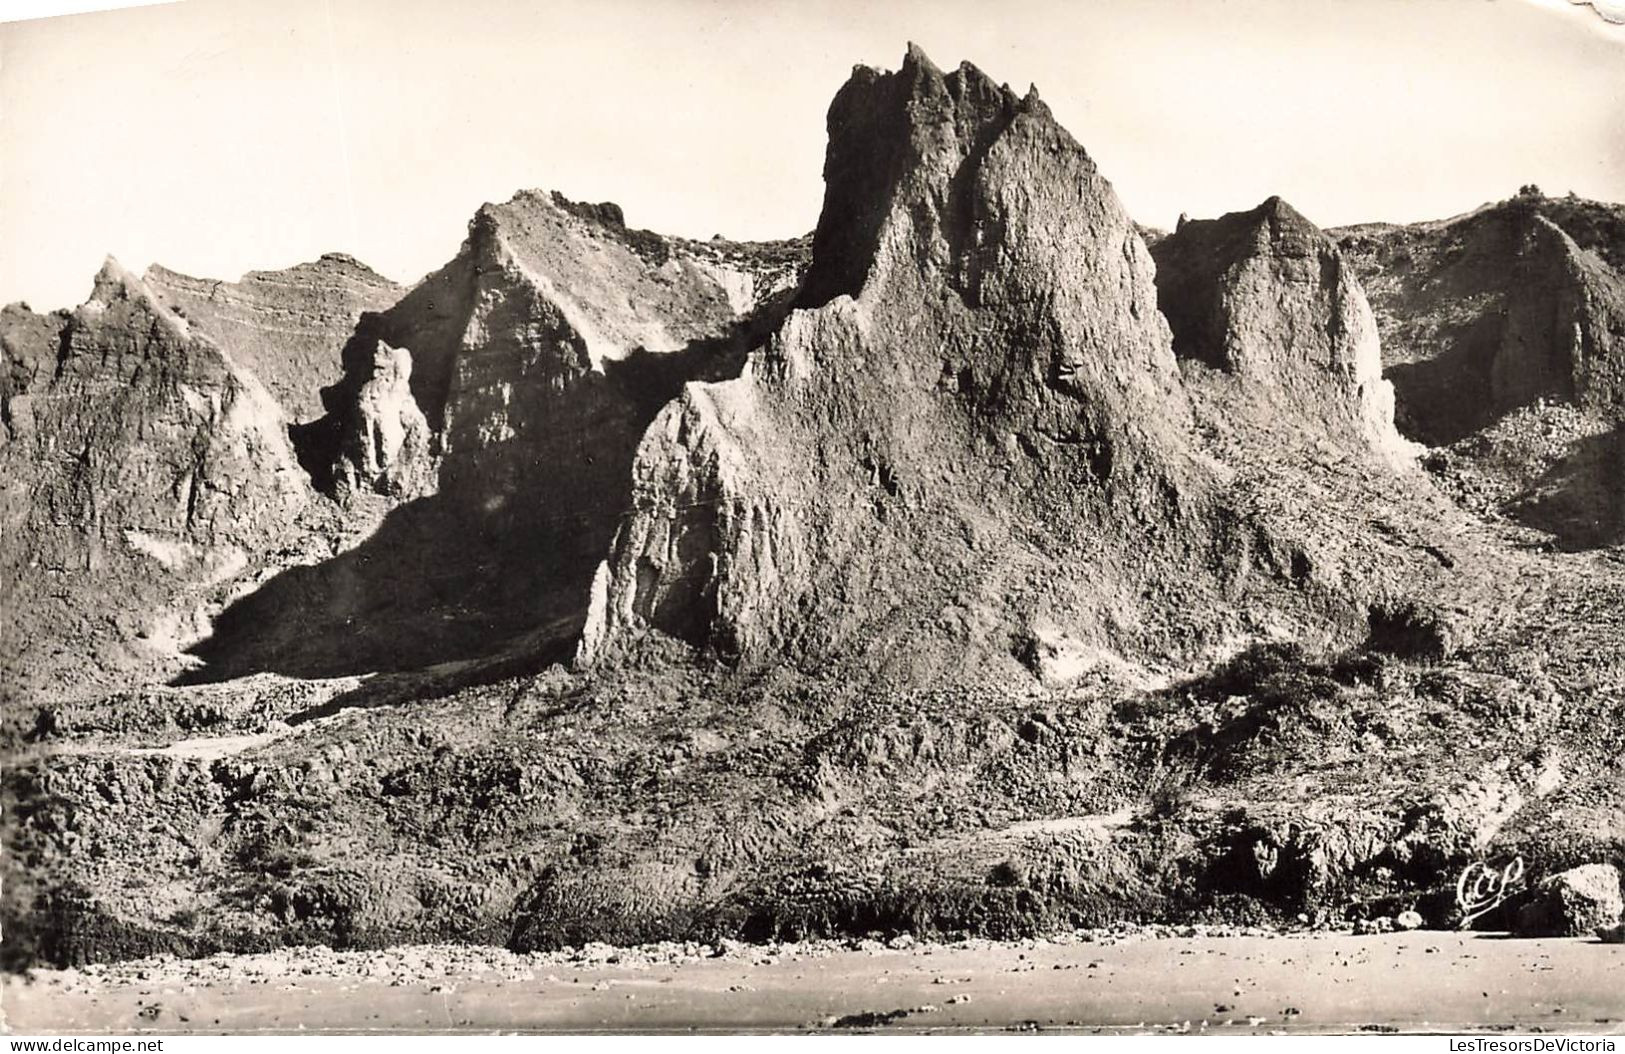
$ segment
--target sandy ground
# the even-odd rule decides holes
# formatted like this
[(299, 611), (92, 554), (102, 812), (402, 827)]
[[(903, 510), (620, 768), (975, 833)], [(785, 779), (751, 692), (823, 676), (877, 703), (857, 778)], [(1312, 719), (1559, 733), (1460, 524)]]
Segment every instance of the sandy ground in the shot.
[(1512, 940), (1495, 935), (1418, 932), (1377, 935), (1082, 937), (1008, 944), (912, 945), (661, 946), (517, 956), (498, 949), (430, 947), (339, 953), (317, 948), (191, 961), (167, 959), (6, 977), (1, 988), (7, 1027), (14, 1033), (378, 1031), (639, 1031), (830, 1030), (910, 1031), (1031, 1029), (1206, 1032), (1496, 1030), (1625, 1033), (1625, 947), (1588, 939)]

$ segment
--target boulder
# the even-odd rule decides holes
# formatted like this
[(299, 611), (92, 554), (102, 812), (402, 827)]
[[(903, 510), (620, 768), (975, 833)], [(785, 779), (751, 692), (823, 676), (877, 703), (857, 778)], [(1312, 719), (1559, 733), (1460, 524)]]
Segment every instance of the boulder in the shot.
[(1580, 936), (1620, 924), (1623, 907), (1620, 870), (1612, 864), (1586, 864), (1545, 878), (1533, 888), (1525, 901), (1513, 914), (1513, 933), (1528, 937)]

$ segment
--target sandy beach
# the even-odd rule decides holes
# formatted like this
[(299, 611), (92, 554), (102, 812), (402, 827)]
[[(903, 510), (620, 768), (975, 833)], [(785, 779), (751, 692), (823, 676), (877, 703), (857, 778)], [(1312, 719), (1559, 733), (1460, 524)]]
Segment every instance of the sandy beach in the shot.
[(188, 961), (164, 959), (6, 977), (3, 989), (6, 1027), (14, 1033), (423, 1032), (1105, 1030), (1115, 1032), (1228, 1032), (1473, 1031), (1625, 1033), (1625, 948), (1588, 939), (1512, 940), (1496, 935), (1418, 931), (1383, 935), (1191, 936), (1071, 936), (1049, 941), (915, 945), (908, 941), (758, 946), (661, 945), (629, 950), (598, 946), (539, 955), (516, 955), (497, 949), (420, 946), (373, 952), (336, 952), (323, 948)]

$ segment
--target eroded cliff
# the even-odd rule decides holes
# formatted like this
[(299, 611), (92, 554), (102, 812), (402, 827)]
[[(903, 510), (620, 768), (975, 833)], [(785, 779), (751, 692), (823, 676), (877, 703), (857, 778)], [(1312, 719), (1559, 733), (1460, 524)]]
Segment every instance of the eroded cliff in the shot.
[[(1292, 524), (1270, 525), (1224, 495), (1228, 473), (1200, 450), (1145, 243), (1092, 161), (1032, 91), (1022, 98), (967, 64), (946, 76), (913, 48), (896, 74), (859, 67), (830, 107), (825, 204), (798, 307), (735, 381), (691, 384), (654, 419), (635, 461), (632, 512), (598, 578), (582, 653), (593, 657), (631, 646), (649, 630), (731, 659), (843, 664), (918, 684), (944, 677), (1014, 679), (1038, 671), (1046, 680), (1196, 653), (1224, 638), (1260, 632), (1267, 608), (1291, 623), (1301, 606), (1283, 559)], [(1374, 332), (1342, 332), (1363, 319), (1356, 285), (1320, 273), (1337, 255), (1308, 225), (1302, 268), (1288, 251), (1271, 254), (1246, 283), (1317, 282), (1303, 311), (1323, 318), (1254, 311), (1258, 362), (1276, 342), (1274, 387), (1382, 440), (1381, 380), (1374, 376)], [(1300, 347), (1297, 329), (1315, 326), (1315, 347)]]
[(1449, 220), (1405, 226), (1369, 225), (1334, 232), (1369, 290), (1382, 335), (1385, 372), (1396, 388), (1398, 425), (1406, 435), (1436, 448), (1425, 462), (1452, 496), (1472, 511), (1532, 526), (1565, 547), (1592, 548), (1625, 540), (1625, 496), (1618, 484), (1617, 467), (1625, 456), (1625, 276), (1618, 270), (1625, 222), (1618, 206), (1527, 193)]
[(1378, 329), (1360, 283), (1331, 239), (1279, 198), (1271, 198), (1251, 211), (1229, 214), (1215, 221), (1186, 221), (1155, 245), (1159, 306), (1173, 329), (1175, 354), (1208, 366), (1235, 379), (1232, 398), (1224, 399), (1220, 417), (1281, 417), (1297, 421), (1316, 439), (1341, 440), (1394, 458), (1407, 453), (1393, 424), (1393, 387), (1383, 379)]
[(237, 366), (256, 376), (294, 424), (307, 422), (323, 414), (320, 389), (334, 378), (336, 349), (343, 345), (363, 312), (381, 310), (395, 303), (405, 290), (348, 255), (331, 252), (314, 261), (278, 271), (252, 271), (236, 282), (191, 277), (154, 264), (143, 277), (146, 284), (169, 307), (224, 350)]
[(110, 260), (96, 278), (90, 297), (74, 311), (41, 317), (8, 307), (3, 350), (11, 387), (4, 397), (4, 528), (0, 541), (7, 595), (3, 659), (8, 690), (21, 693), (67, 688), (80, 693), (106, 687), (175, 644), (163, 610), (193, 585), (221, 580), (249, 566), (252, 554), (277, 536), (312, 495), (290, 445), (282, 412), (260, 383), (160, 302), (149, 286)]

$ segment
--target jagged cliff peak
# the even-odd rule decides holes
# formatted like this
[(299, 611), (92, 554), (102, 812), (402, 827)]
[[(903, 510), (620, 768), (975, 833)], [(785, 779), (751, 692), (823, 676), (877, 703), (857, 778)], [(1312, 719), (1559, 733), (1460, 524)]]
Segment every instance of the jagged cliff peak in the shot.
[(825, 204), (814, 234), (813, 259), (800, 302), (813, 307), (841, 294), (856, 295), (870, 272), (887, 214), (898, 200), (917, 196), (905, 183), (932, 171), (953, 170), (976, 159), (1021, 114), (1052, 125), (1069, 146), (1082, 152), (1058, 127), (1033, 87), (1024, 98), (967, 62), (945, 75), (916, 44), (910, 44), (898, 72), (887, 72), (860, 65), (833, 99), (827, 115), (828, 144), (824, 168)]
[[(830, 107), (824, 204), (799, 305), (814, 308), (843, 293), (858, 298), (875, 317), (936, 315), (942, 325), (972, 332), (950, 341), (943, 368), (961, 371), (966, 385), (1009, 405), (1038, 409), (1047, 429), (1068, 432), (1081, 403), (1091, 431), (1118, 432), (1119, 467), (1134, 463), (1133, 450), (1153, 448), (1172, 454), (1163, 467), (1177, 460), (1188, 412), (1162, 319), (1155, 309), (1150, 256), (1116, 194), (1084, 150), (1031, 91), (1023, 98), (967, 63), (944, 75), (917, 46), (911, 46), (899, 72), (886, 74), (860, 67)], [(903, 358), (872, 356), (869, 371), (890, 367), (909, 375), (936, 365), (933, 350), (905, 339), (893, 345)], [(1097, 338), (1115, 329), (1125, 339), (1103, 342)], [(1022, 393), (1030, 379), (1041, 385)], [(1002, 343), (1012, 355), (993, 352)]]
[(582, 654), (600, 655), (650, 629), (729, 655), (821, 661), (836, 655), (916, 682), (945, 674), (1026, 677), (1013, 642), (1040, 632), (1069, 654), (1185, 647), (1194, 638), (1180, 611), (1145, 599), (1172, 587), (1202, 591), (1228, 572), (1190, 554), (1210, 544), (1212, 478), (1191, 448), (1189, 407), (1156, 298), (1150, 255), (1110, 185), (1032, 91), (1022, 98), (967, 64), (946, 75), (913, 47), (896, 74), (858, 68), (830, 108), (825, 201), (799, 306), (737, 380), (691, 385), (655, 418), (638, 452), (630, 514), (597, 581)]
[(157, 323), (173, 331), (178, 338), (185, 339), (191, 334), (186, 320), (171, 309), (142, 278), (124, 267), (113, 256), (108, 255), (93, 280), (92, 289), (88, 297), (73, 313), (80, 319), (97, 316), (103, 311), (116, 305), (125, 304), (139, 311), (150, 313)]
[[(1320, 254), (1329, 246), (1335, 247), (1330, 238), (1301, 213), (1279, 196), (1271, 196), (1252, 209), (1228, 213), (1214, 219), (1193, 219), (1183, 216), (1175, 231), (1158, 239), (1156, 255), (1160, 256), (1165, 243), (1188, 246), (1180, 256), (1186, 255), (1198, 247), (1205, 257), (1208, 269), (1221, 271), (1248, 259), (1261, 256), (1300, 258)], [(1184, 343), (1187, 336), (1175, 328), (1176, 350)], [(1172, 264), (1177, 267), (1181, 261), (1171, 260)], [(1159, 269), (1164, 265), (1159, 257)], [(1209, 354), (1215, 349), (1203, 349)]]
[(140, 295), (142, 286), (140, 278), (120, 264), (114, 256), (107, 255), (93, 280), (93, 288), (88, 300), (107, 302), (122, 297)]

